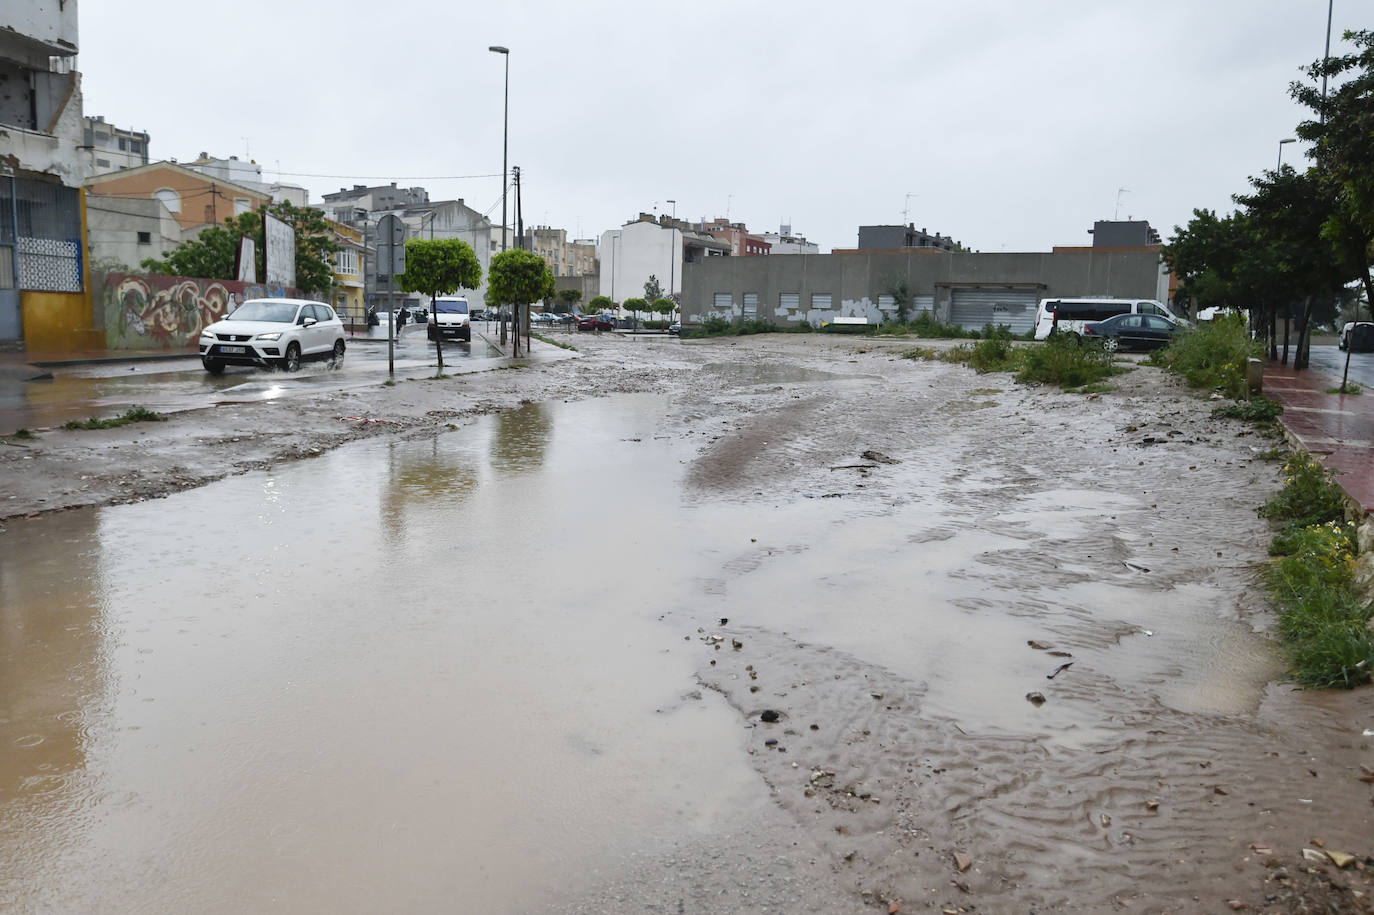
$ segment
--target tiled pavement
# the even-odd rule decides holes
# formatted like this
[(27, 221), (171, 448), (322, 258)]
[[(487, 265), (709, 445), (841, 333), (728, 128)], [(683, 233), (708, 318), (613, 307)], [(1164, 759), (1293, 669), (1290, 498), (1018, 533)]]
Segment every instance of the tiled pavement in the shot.
[(1367, 513), (1374, 509), (1374, 392), (1366, 391), (1359, 395), (1326, 394), (1325, 390), (1340, 387), (1340, 379), (1313, 368), (1297, 372), (1290, 367), (1269, 361), (1264, 368), (1262, 393), (1284, 406), (1281, 421), (1292, 437), (1312, 454), (1319, 456), (1327, 467), (1337, 473), (1337, 481), (1349, 496)]

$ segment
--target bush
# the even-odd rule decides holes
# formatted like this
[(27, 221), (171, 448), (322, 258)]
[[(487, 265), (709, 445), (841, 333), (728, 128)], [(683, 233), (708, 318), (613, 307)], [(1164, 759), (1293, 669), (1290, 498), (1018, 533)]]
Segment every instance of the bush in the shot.
[(978, 373), (1014, 371), (1019, 367), (1021, 361), (1019, 352), (1013, 345), (1010, 333), (997, 333), (980, 340), (971, 346), (967, 363)]
[(1266, 423), (1273, 422), (1283, 411), (1282, 406), (1277, 402), (1261, 396), (1256, 396), (1249, 400), (1218, 406), (1212, 412), (1213, 416), (1239, 419), (1250, 422), (1259, 423)]
[(94, 417), (84, 421), (71, 420), (64, 424), (63, 428), (70, 430), (90, 430), (114, 428), (136, 422), (147, 422), (164, 421), (168, 418), (164, 415), (140, 406), (134, 406), (119, 416), (106, 419)]
[(1246, 375), (1247, 360), (1263, 355), (1263, 343), (1251, 339), (1243, 319), (1238, 316), (1226, 316), (1204, 324), (1197, 329), (1177, 334), (1169, 346), (1155, 352), (1149, 361), (1182, 376), (1190, 387), (1218, 389), (1233, 399), (1242, 399), (1249, 393)]
[(1066, 387), (1080, 387), (1098, 382), (1119, 372), (1113, 364), (1111, 355), (1097, 343), (1080, 343), (1068, 334), (1055, 334), (1041, 345), (1024, 349), (1016, 379), (1020, 383), (1048, 383)]
[(1258, 509), (1261, 517), (1280, 523), (1286, 531), (1343, 520), (1345, 511), (1345, 497), (1327, 470), (1306, 453), (1292, 455), (1285, 463), (1285, 483), (1283, 489)]

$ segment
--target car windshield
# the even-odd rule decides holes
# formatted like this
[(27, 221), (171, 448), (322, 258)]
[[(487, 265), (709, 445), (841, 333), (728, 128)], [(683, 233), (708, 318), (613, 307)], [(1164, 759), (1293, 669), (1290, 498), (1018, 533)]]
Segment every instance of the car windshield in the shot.
[(248, 301), (225, 318), (230, 321), (249, 321), (273, 323), (290, 323), (294, 320), (298, 305), (291, 303), (256, 301)]
[(465, 301), (454, 301), (436, 300), (435, 305), (435, 312), (441, 314), (468, 314), (468, 303)]

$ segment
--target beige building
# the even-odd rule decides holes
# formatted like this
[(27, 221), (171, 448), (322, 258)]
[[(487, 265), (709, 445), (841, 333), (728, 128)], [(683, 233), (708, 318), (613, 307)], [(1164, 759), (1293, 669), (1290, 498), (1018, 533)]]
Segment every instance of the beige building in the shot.
[(161, 200), (181, 228), (183, 238), (193, 238), (207, 225), (222, 225), (226, 218), (253, 211), (272, 201), (269, 193), (203, 174), (172, 162), (165, 161), (91, 177), (87, 181), (88, 197), (106, 196), (129, 199), (140, 198)]
[(567, 241), (566, 230), (542, 226), (526, 230), (524, 247), (539, 255), (549, 266), (555, 277), (587, 276), (596, 273), (596, 243), (591, 241)]

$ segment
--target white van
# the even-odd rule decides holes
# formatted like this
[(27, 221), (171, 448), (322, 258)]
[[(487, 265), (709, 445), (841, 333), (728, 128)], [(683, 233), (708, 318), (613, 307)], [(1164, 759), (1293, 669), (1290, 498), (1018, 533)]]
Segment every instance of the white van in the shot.
[(1060, 297), (1042, 299), (1038, 307), (1035, 329), (1035, 340), (1045, 340), (1053, 332), (1081, 335), (1084, 324), (1103, 320), (1121, 314), (1150, 314), (1159, 315), (1186, 326), (1191, 326), (1191, 323), (1177, 316), (1165, 305), (1156, 300), (1142, 299), (1095, 298), (1086, 297), (1079, 298)]
[(433, 308), (428, 325), (428, 336), (430, 340), (442, 337), (447, 338), (451, 337), (467, 341), (471, 339), (469, 304), (465, 297), (457, 296), (441, 296), (433, 300)]

